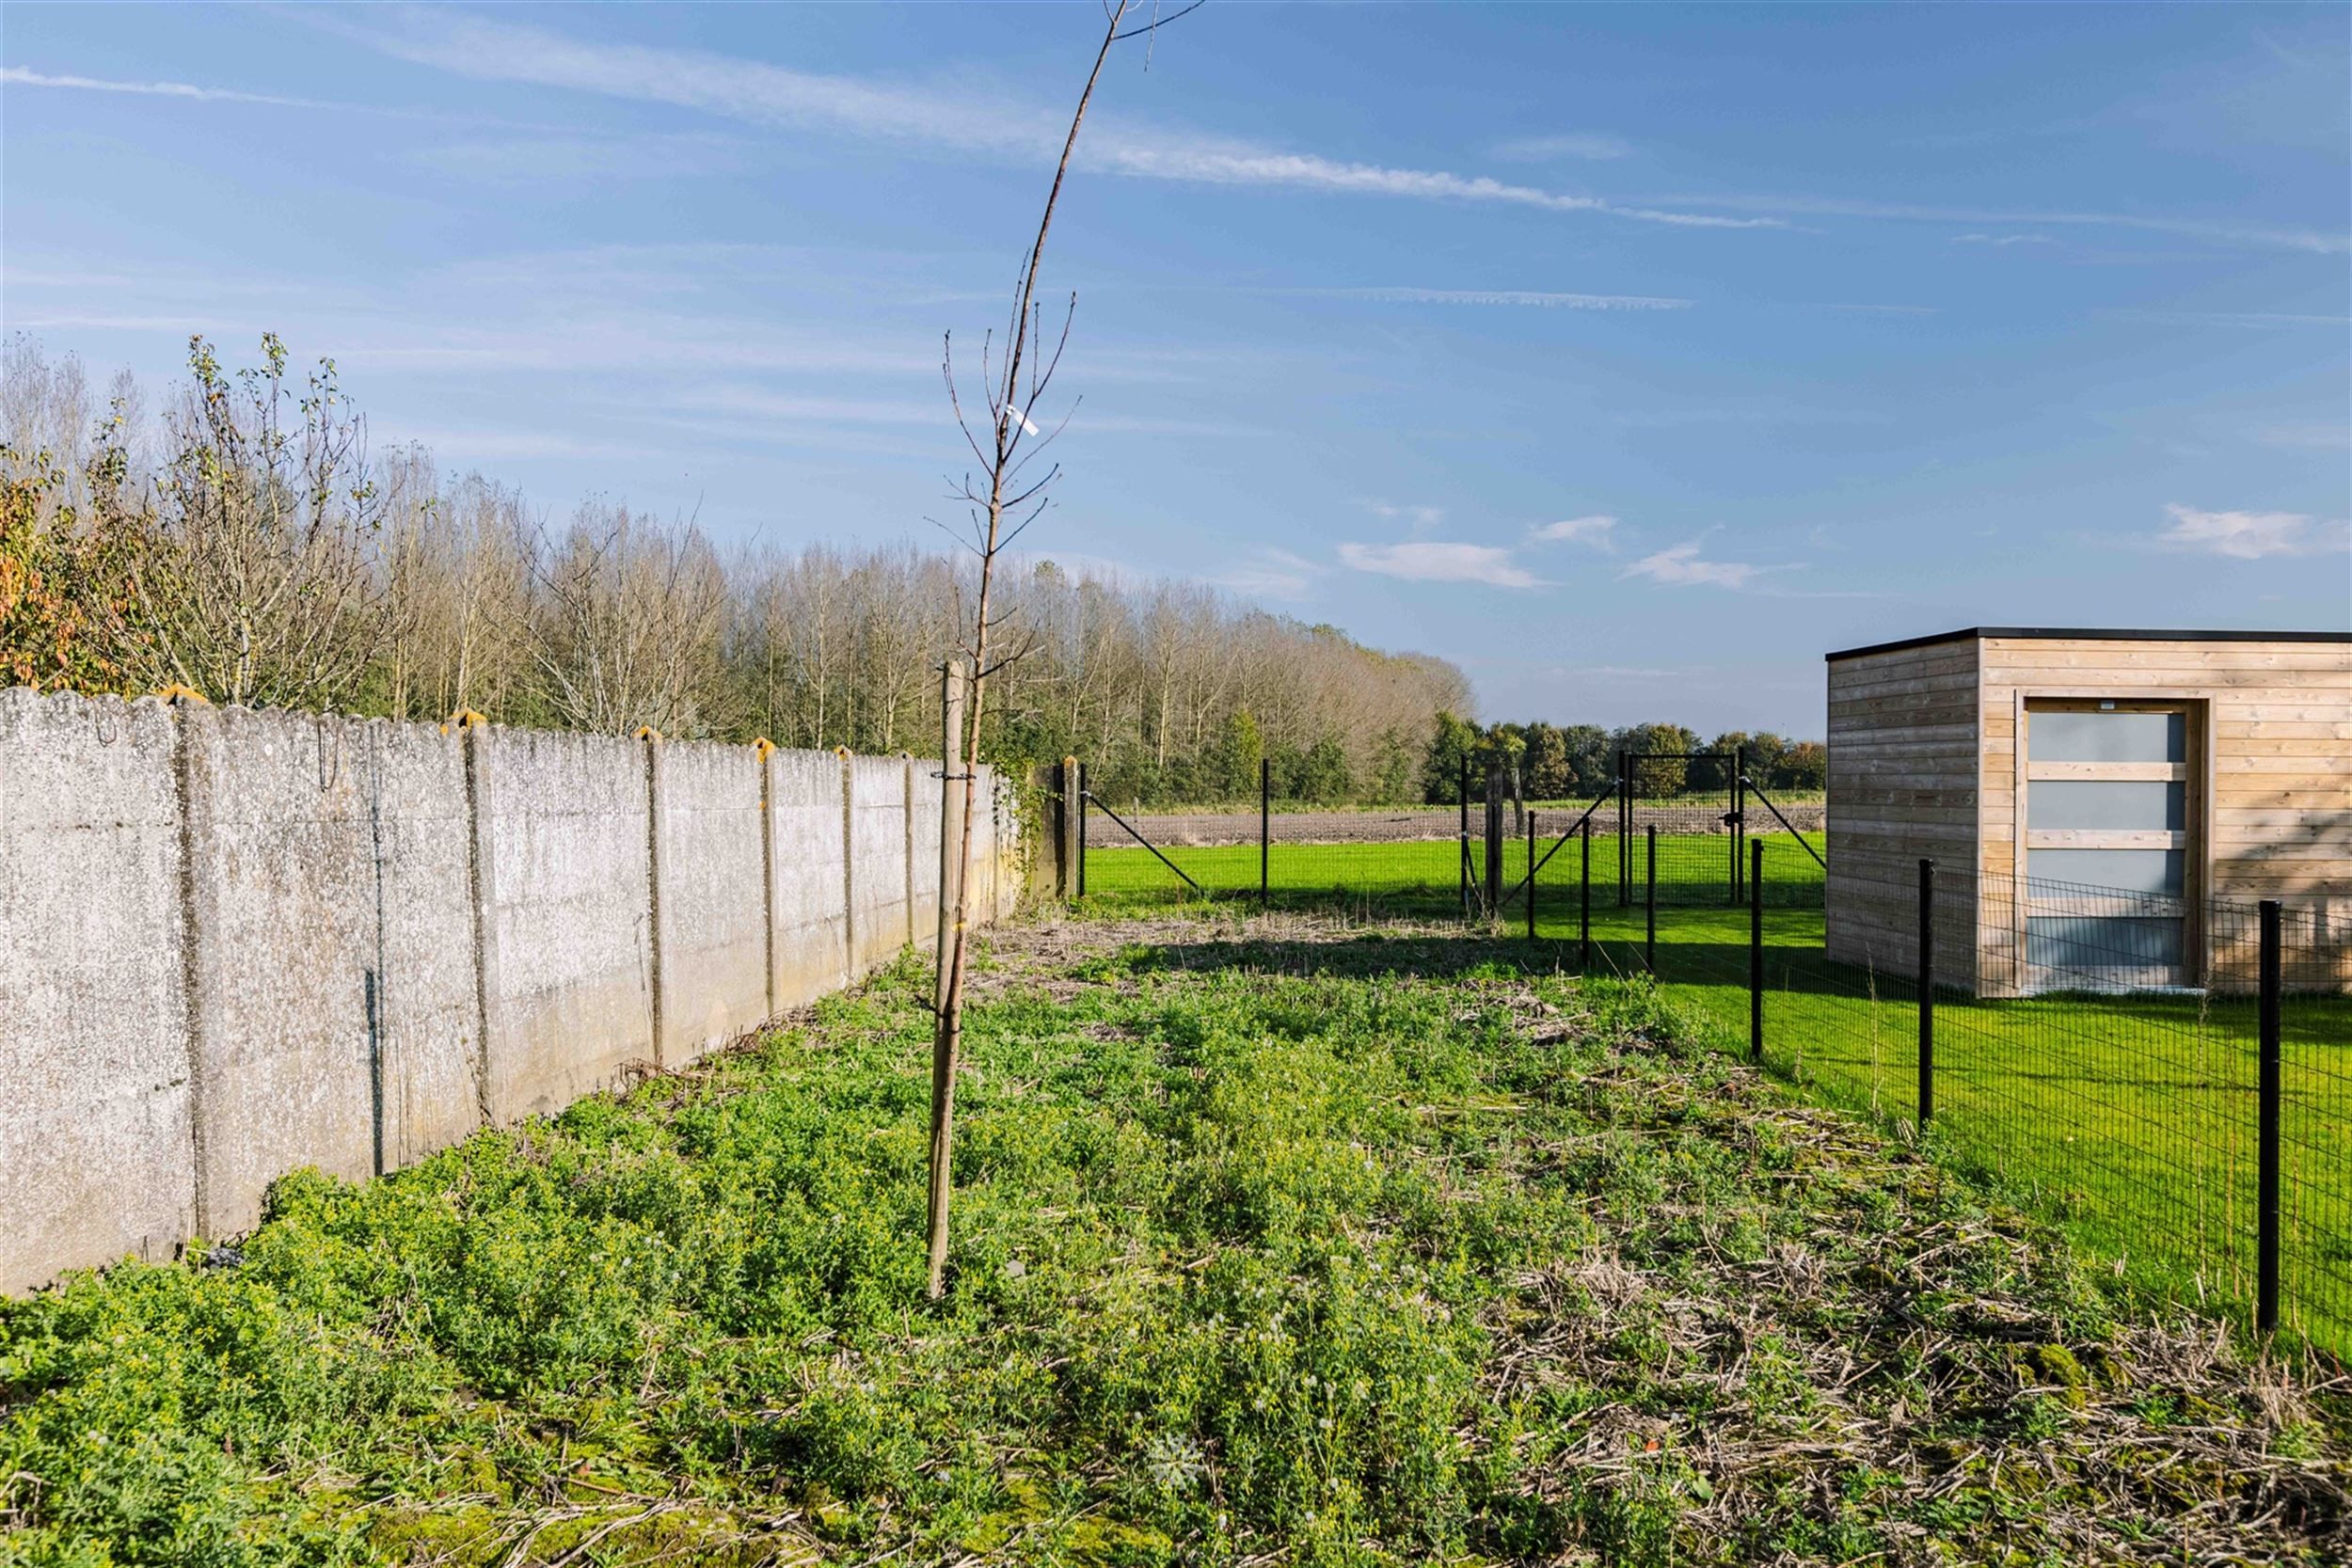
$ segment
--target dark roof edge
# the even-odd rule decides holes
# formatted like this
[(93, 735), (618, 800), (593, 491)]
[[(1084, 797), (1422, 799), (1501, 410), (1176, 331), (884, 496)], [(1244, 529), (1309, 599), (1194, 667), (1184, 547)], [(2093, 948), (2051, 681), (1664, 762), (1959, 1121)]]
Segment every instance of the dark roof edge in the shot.
[(1977, 626), (1830, 652), (1823, 657), (1829, 660), (1903, 650), (1946, 642), (1994, 638), (2034, 640), (2085, 640), (2147, 641), (2266, 641), (2334, 643), (2352, 642), (2352, 631), (2232, 630), (2173, 630), (2137, 628), (2074, 628)]

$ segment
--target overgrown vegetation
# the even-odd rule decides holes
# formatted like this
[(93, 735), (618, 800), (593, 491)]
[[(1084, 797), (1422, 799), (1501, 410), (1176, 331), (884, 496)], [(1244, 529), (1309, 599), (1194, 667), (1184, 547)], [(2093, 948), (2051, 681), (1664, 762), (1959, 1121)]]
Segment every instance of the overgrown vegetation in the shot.
[(1416, 931), (1198, 914), (1009, 932), (976, 977), (957, 1163), (960, 1222), (948, 1300), (927, 1305), (920, 1237), (929, 976), (914, 962), (730, 1055), (460, 1148), (363, 1189), (300, 1174), (279, 1182), (260, 1232), (200, 1264), (119, 1267), (0, 1307), (0, 1560), (17, 1563), (843, 1561), (1201, 1562), (2330, 1560), (2346, 1544), (2346, 1389), (2324, 1368), (2243, 1361), (2210, 1325), (2139, 1319), (2045, 1233), (1849, 1120), (1807, 1109), (1719, 1054), (1684, 1048), (1644, 989), (1517, 973), (1496, 945)]

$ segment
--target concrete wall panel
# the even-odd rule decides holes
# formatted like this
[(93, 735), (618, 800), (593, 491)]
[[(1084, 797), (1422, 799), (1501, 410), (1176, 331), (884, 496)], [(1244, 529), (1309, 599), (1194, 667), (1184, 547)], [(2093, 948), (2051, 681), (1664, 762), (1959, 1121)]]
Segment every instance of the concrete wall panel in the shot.
[(494, 800), (484, 829), (491, 862), (497, 990), (491, 1000), (487, 1087), (493, 1117), (502, 1123), (559, 1110), (589, 1093), (619, 1084), (628, 1064), (655, 1061), (647, 763), (644, 742), (611, 736), (493, 728), (476, 736)]
[(844, 821), (844, 762), (834, 754), (820, 752), (773, 752), (768, 759), (771, 848), (771, 990), (776, 1012), (797, 1007), (843, 988), (850, 978), (843, 825)]
[(770, 1012), (760, 760), (751, 747), (688, 741), (660, 745), (660, 830), (656, 852), (660, 881), (662, 1066), (677, 1068), (758, 1024)]
[(174, 727), (168, 709), (154, 702), (52, 696), (0, 689), (0, 1290), (26, 1290), (71, 1267), (101, 1265), (130, 1254), (165, 1259), (196, 1228)]
[(943, 783), (961, 790), (961, 781), (942, 781), (944, 769), (936, 760), (915, 759), (910, 764), (913, 779), (911, 832), (913, 888), (913, 919), (916, 945), (928, 950), (936, 948), (940, 909), (940, 838), (943, 828)]
[(462, 736), (433, 725), (377, 721), (361, 726), (363, 786), (371, 801), (372, 856), (381, 879), (360, 891), (377, 905), (381, 942), (376, 955), (383, 1160), (387, 1169), (405, 1166), (472, 1133), (485, 1120), (481, 1031), (473, 959), (474, 922), (470, 903), (470, 825)]
[(193, 952), (199, 1230), (213, 1237), (239, 1233), (258, 1222), (268, 1181), (306, 1164), (354, 1180), (374, 1175), (374, 871), (365, 794), (364, 724), (330, 716), (190, 705), (180, 713)]
[(851, 822), (850, 851), (851, 862), (853, 966), (858, 974), (888, 962), (907, 944), (910, 932), (906, 879), (906, 834), (905, 769), (901, 759), (859, 756), (850, 758)]

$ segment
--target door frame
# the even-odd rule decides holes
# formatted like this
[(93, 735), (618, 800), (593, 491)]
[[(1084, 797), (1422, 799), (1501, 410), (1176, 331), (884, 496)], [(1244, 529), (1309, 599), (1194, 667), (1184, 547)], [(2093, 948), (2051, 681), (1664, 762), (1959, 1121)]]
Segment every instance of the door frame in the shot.
[(2093, 687), (2020, 688), (2013, 690), (2011, 921), (2010, 938), (2019, 977), (2025, 974), (2028, 896), (2030, 711), (2136, 711), (2180, 712), (2185, 715), (2183, 779), (2185, 785), (2183, 891), (2183, 983), (2192, 990), (2209, 987), (2212, 965), (2205, 905), (2212, 883), (2216, 756), (2209, 690), (2191, 688), (2103, 689)]

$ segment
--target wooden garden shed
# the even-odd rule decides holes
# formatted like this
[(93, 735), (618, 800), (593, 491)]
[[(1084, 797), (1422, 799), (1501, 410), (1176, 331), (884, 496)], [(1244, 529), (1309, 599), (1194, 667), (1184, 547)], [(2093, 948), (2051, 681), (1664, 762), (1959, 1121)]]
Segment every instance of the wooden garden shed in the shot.
[(2315, 949), (2296, 967), (2308, 984), (2352, 987), (2352, 633), (1974, 627), (1828, 654), (1827, 941), (1830, 958), (1908, 977), (1916, 971), (1918, 861), (1937, 861), (1936, 979), (1994, 997), (2071, 989), (2241, 988), (2253, 978), (2239, 906), (2277, 897)]

